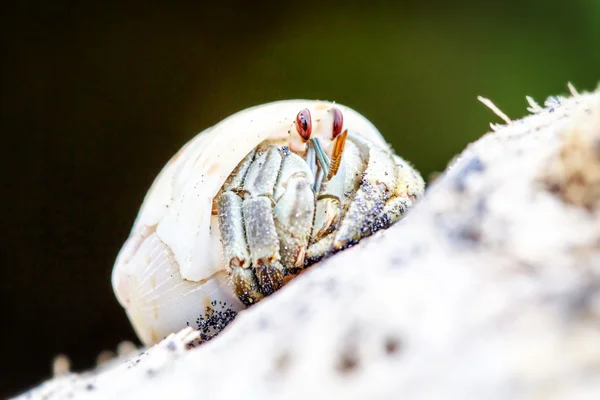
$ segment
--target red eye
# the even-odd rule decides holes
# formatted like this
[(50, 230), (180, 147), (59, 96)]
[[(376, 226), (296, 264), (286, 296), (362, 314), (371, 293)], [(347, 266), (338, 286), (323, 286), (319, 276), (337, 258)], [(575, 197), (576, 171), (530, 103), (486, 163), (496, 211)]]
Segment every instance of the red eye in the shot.
[(332, 108), (331, 110), (333, 114), (333, 122), (332, 139), (334, 139), (342, 132), (343, 122), (343, 116), (340, 110), (336, 108)]
[(305, 108), (298, 113), (296, 119), (295, 124), (296, 122), (296, 127), (301, 137), (307, 142), (310, 138), (312, 130), (312, 126), (311, 115), (309, 110)]

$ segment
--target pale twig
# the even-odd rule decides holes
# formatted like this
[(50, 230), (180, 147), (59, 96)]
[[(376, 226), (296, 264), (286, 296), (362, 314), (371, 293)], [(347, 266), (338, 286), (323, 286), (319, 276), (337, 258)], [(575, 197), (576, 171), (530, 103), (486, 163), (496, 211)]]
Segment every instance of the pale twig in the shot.
[(530, 107), (527, 108), (528, 111), (532, 113), (538, 113), (542, 111), (543, 111), (543, 109), (532, 97), (528, 96), (526, 96), (526, 99)]
[(579, 97), (580, 95), (579, 93), (572, 84), (573, 83), (569, 82), (568, 81), (567, 86), (570, 92), (573, 97)]
[(478, 96), (477, 99), (481, 102), (499, 117), (504, 120), (507, 124), (509, 124), (513, 121), (504, 113), (490, 100), (481, 96)]

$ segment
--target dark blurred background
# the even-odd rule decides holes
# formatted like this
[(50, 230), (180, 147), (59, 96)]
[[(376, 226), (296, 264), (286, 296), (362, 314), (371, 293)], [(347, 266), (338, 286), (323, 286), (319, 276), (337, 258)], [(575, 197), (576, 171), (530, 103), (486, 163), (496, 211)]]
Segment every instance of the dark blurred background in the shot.
[(0, 397), (22, 390), (49, 376), (51, 360), (58, 352), (69, 355), (76, 370), (92, 367), (100, 350), (114, 349), (118, 342), (135, 336), (111, 289), (110, 274), (116, 254), (128, 234), (146, 190), (165, 162), (193, 135), (239, 109), (279, 99), (304, 98), (333, 100), (353, 107), (369, 118), (401, 154), (415, 164), (426, 177), (443, 169), (452, 156), (489, 129), (489, 122), (499, 120), (475, 99), (480, 94), (490, 98), (513, 119), (526, 114), (525, 94), (542, 102), (547, 95), (566, 93), (568, 80), (581, 90), (594, 90), (600, 77), (600, 1), (584, 0), (424, 1), (302, 1), (273, 3), (225, 0), (159, 8), (144, 3), (72, 2), (18, 2), (2, 11), (1, 125), (2, 223), (0, 292), (2, 321)]

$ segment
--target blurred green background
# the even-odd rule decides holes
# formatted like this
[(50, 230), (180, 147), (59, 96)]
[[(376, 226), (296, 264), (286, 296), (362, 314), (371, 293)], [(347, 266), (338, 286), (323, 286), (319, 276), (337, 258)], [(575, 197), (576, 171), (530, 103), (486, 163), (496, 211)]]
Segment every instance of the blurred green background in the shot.
[(90, 367), (101, 350), (114, 349), (118, 341), (135, 337), (112, 293), (110, 275), (115, 256), (127, 236), (147, 188), (168, 158), (195, 134), (232, 113), (250, 106), (279, 99), (304, 98), (333, 100), (354, 107), (373, 122), (401, 155), (414, 163), (426, 177), (443, 169), (450, 158), (489, 129), (489, 122), (499, 120), (475, 99), (479, 94), (490, 98), (513, 119), (526, 114), (525, 94), (543, 102), (546, 96), (565, 93), (568, 80), (581, 90), (594, 90), (600, 77), (600, 1), (592, 0), (426, 1), (253, 2), (225, 1), (187, 3), (161, 8), (142, 3), (19, 2), (3, 9), (2, 18), (1, 154), (3, 179), (0, 295), (3, 322), (1, 396), (21, 390), (49, 376), (51, 358), (59, 352), (69, 354), (76, 370)]

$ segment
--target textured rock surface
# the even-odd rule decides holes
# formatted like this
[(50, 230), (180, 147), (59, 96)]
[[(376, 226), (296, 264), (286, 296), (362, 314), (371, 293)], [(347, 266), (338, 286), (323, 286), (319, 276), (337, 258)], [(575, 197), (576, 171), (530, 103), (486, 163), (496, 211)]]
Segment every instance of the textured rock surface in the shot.
[(60, 397), (119, 398), (287, 398), (400, 398), (489, 399), (524, 398), (600, 399), (600, 94), (586, 94), (567, 99), (549, 98), (544, 109), (532, 105), (534, 114), (496, 129), (468, 147), (430, 187), (424, 199), (401, 223), (311, 269), (281, 291), (239, 315), (235, 322), (215, 340), (187, 352), (184, 345), (194, 335), (187, 330), (127, 361), (117, 360), (97, 371), (63, 376), (24, 394), (24, 398)]

